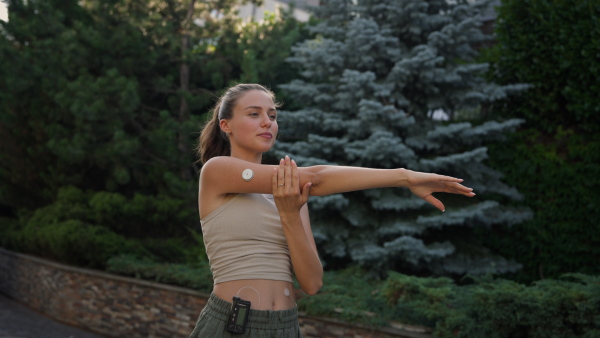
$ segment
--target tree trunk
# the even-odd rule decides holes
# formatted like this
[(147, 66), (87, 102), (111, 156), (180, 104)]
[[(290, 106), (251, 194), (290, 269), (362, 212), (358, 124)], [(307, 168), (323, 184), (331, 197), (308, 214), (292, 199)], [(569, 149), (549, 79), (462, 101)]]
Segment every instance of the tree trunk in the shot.
[[(187, 95), (189, 94), (190, 78), (190, 74), (189, 65), (187, 61), (187, 50), (188, 52), (190, 38), (189, 33), (189, 27), (191, 24), (196, 0), (191, 0), (186, 17), (182, 23), (181, 52), (180, 75), (180, 101), (178, 119), (181, 126), (189, 119), (189, 106), (187, 100)], [(178, 149), (182, 158), (187, 157), (189, 149), (187, 146), (187, 136), (184, 130), (180, 129), (178, 133)], [(191, 174), (189, 166), (181, 165), (180, 174), (181, 179), (186, 180), (191, 179)]]

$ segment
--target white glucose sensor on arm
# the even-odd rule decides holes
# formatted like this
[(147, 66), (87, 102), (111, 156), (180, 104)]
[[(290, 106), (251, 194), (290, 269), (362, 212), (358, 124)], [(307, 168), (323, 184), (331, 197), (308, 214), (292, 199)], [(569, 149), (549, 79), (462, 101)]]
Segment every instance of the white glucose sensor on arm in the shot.
[(245, 169), (242, 173), (242, 178), (246, 181), (250, 181), (253, 177), (254, 173), (253, 172), (251, 169)]

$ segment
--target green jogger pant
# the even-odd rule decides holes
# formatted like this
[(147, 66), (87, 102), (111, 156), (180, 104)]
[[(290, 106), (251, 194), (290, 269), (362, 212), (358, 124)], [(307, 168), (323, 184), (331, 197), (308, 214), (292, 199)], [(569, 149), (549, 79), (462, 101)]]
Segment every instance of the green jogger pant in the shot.
[(264, 310), (250, 310), (247, 326), (244, 334), (233, 334), (226, 330), (226, 325), (231, 312), (232, 304), (211, 294), (206, 305), (200, 314), (194, 330), (191, 334), (189, 338), (211, 338), (228, 337), (235, 338), (240, 337), (263, 338), (302, 338), (299, 325), (297, 307), (291, 309), (278, 311)]

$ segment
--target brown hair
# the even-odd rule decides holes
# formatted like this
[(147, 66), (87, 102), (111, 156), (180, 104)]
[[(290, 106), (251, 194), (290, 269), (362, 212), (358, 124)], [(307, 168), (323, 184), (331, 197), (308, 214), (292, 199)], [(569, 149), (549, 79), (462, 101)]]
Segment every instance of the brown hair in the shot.
[(229, 156), (231, 151), (228, 136), (220, 129), (220, 120), (225, 119), (231, 119), (233, 116), (233, 110), (239, 98), (248, 91), (259, 90), (264, 92), (271, 96), (275, 103), (275, 97), (273, 92), (261, 85), (257, 84), (238, 84), (228, 89), (219, 99), (213, 109), (211, 118), (202, 129), (197, 150), (200, 157), (200, 161), (204, 164), (212, 157), (221, 156)]

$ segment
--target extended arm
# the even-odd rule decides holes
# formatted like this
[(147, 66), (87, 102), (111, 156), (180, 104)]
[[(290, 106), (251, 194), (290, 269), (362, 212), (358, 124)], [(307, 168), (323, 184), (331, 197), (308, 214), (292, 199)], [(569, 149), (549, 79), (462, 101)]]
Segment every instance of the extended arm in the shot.
[(430, 203), (440, 210), (445, 211), (443, 203), (434, 197), (432, 193), (439, 192), (461, 194), (469, 197), (476, 196), (472, 189), (459, 184), (464, 180), (448, 176), (413, 171), (401, 168), (395, 169), (376, 169), (357, 167), (333, 166), (314, 166), (316, 167), (300, 168), (312, 173), (313, 185), (311, 189), (311, 195), (319, 196), (342, 192), (389, 187), (408, 187), (412, 193)]
[[(441, 175), (417, 172), (405, 169), (377, 169), (341, 166), (319, 166), (298, 168), (301, 187), (310, 182), (312, 185), (310, 191), (310, 195), (321, 196), (359, 190), (388, 187), (407, 187), (416, 195), (431, 203), (440, 210), (444, 210), (443, 204), (432, 196), (432, 193), (441, 192), (460, 194), (470, 197), (475, 195), (470, 188), (461, 185), (462, 179)], [(207, 162), (204, 166), (201, 173), (201, 185), (212, 195), (223, 195), (231, 193), (273, 193), (271, 178), (273, 171), (278, 166), (257, 164), (230, 157), (215, 157)], [(251, 169), (254, 175), (251, 181), (245, 181), (242, 177), (242, 172), (246, 169)]]

